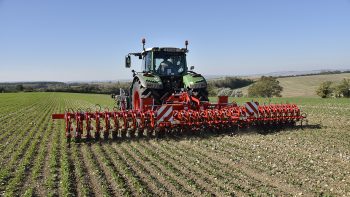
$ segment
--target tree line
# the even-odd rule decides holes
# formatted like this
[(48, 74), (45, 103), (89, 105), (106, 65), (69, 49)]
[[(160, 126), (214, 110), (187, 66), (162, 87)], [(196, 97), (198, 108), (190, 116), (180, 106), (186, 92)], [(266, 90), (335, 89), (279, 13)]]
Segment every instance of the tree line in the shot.
[[(7, 92), (60, 92), (83, 93), (112, 94), (119, 93), (119, 89), (125, 89), (123, 90), (128, 91), (131, 85), (131, 82), (112, 82), (90, 83), (74, 83), (52, 82), (29, 82), (25, 83), (0, 83), (0, 93)], [(242, 78), (236, 77), (226, 77), (221, 79), (211, 80), (208, 81), (208, 91), (210, 96), (225, 95), (229, 96), (242, 97), (243, 95), (242, 91), (237, 89), (251, 85), (248, 90), (248, 96), (255, 97), (267, 97), (280, 96), (281, 91), (283, 90), (279, 83), (275, 77), (268, 77), (263, 76), (259, 80), (255, 81), (251, 79)]]
[(52, 82), (32, 82), (28, 83), (0, 83), (0, 93), (23, 92), (60, 92), (83, 93), (89, 93), (106, 94), (110, 94), (118, 92), (120, 88), (125, 89), (125, 90), (129, 88), (131, 84), (130, 82), (115, 82), (93, 83), (74, 83)]
[[(52, 82), (26, 82), (24, 83), (0, 83), (0, 93), (3, 92), (61, 92), (84, 93), (90, 93), (107, 94), (118, 93), (121, 88), (127, 91), (131, 87), (131, 82), (112, 82), (90, 83), (80, 83), (78, 82), (74, 83)], [(253, 83), (254, 80), (235, 77), (226, 77), (221, 79), (211, 80), (208, 81), (208, 91), (211, 96), (217, 96), (217, 89), (224, 88), (236, 89), (247, 86)]]
[[(73, 83), (51, 82), (28, 82), (26, 83), (0, 83), (0, 92), (60, 92), (83, 93), (112, 94), (118, 94), (120, 89), (125, 89), (123, 90), (128, 91), (131, 85), (131, 82), (114, 82), (92, 83)], [(261, 78), (255, 81), (251, 79), (242, 78), (236, 77), (226, 77), (221, 79), (211, 80), (208, 81), (208, 88), (209, 96), (225, 95), (230, 96), (238, 97), (242, 97), (243, 95), (242, 91), (236, 89), (244, 87), (249, 86), (248, 91), (248, 97), (271, 97), (275, 96), (280, 97), (283, 89), (279, 84), (279, 81), (274, 77), (268, 77), (262, 76)]]

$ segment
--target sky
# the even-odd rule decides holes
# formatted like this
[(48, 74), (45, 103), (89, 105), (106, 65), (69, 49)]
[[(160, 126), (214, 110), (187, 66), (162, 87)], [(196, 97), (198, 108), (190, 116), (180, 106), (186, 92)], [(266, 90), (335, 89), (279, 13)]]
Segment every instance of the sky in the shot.
[(195, 71), (207, 75), (242, 75), (259, 74), (280, 71), (296, 71), (326, 69), (350, 69), (350, 0), (241, 0), (191, 1), (187, 0), (167, 1), (152, 0), (148, 1), (86, 0), (0, 0), (0, 81), (91, 81), (132, 79), (131, 69), (140, 71), (140, 61), (136, 58), (132, 58), (132, 69), (124, 68), (124, 56), (130, 52), (138, 52), (142, 51), (141, 38), (146, 38), (146, 47), (164, 46), (184, 47), (184, 41), (189, 40), (188, 66), (195, 66)]

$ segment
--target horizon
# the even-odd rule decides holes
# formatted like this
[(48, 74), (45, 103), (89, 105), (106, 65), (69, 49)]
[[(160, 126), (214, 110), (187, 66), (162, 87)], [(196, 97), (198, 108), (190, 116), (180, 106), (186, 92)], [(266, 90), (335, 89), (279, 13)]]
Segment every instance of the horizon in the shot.
[(102, 3), (87, 1), (63, 1), (57, 2), (35, 1), (12, 1), (0, 0), (0, 25), (3, 29), (0, 33), (0, 82), (56, 81), (60, 82), (79, 81), (114, 81), (131, 79), (131, 69), (139, 70), (139, 61), (132, 59), (132, 68), (127, 70), (124, 66), (124, 57), (127, 53), (142, 51), (141, 38), (146, 37), (146, 47), (163, 46), (184, 47), (184, 41), (189, 40), (189, 54), (187, 55), (189, 66), (195, 65), (195, 71), (204, 75), (245, 76), (276, 72), (323, 70), (341, 70), (350, 69), (350, 25), (350, 0), (322, 1), (305, 1), (297, 2), (290, 0), (281, 2), (276, 0), (260, 1), (226, 1), (206, 2), (199, 5), (194, 2), (178, 1), (170, 6), (161, 1), (154, 1), (150, 3), (106, 1)]

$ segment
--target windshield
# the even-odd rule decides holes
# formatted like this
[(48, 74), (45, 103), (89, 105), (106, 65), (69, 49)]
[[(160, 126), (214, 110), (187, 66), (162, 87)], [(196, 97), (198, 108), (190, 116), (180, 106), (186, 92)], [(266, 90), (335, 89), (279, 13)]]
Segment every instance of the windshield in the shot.
[(186, 57), (184, 53), (168, 52), (154, 52), (153, 57), (154, 62), (153, 69), (160, 75), (180, 75), (187, 70), (186, 61)]

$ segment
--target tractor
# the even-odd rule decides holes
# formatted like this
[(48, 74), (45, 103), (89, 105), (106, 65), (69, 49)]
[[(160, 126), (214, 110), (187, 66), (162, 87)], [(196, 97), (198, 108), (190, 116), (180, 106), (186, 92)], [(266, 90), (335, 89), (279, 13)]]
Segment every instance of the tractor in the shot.
[(190, 95), (193, 96), (201, 101), (209, 101), (208, 99), (207, 82), (203, 76), (193, 71), (194, 67), (192, 66), (188, 68), (186, 57), (189, 50), (187, 49), (188, 41), (185, 41), (185, 48), (161, 47), (145, 48), (145, 39), (142, 39), (143, 51), (138, 53), (129, 53), (125, 58), (125, 68), (131, 68), (131, 56), (136, 56), (142, 60), (141, 68), (141, 72), (132, 71), (133, 75), (133, 81), (129, 91), (131, 95), (127, 103), (128, 103), (128, 109), (139, 110), (143, 109), (143, 105), (142, 98), (153, 98), (154, 105), (161, 105), (173, 94), (177, 94), (181, 92), (186, 92)]

